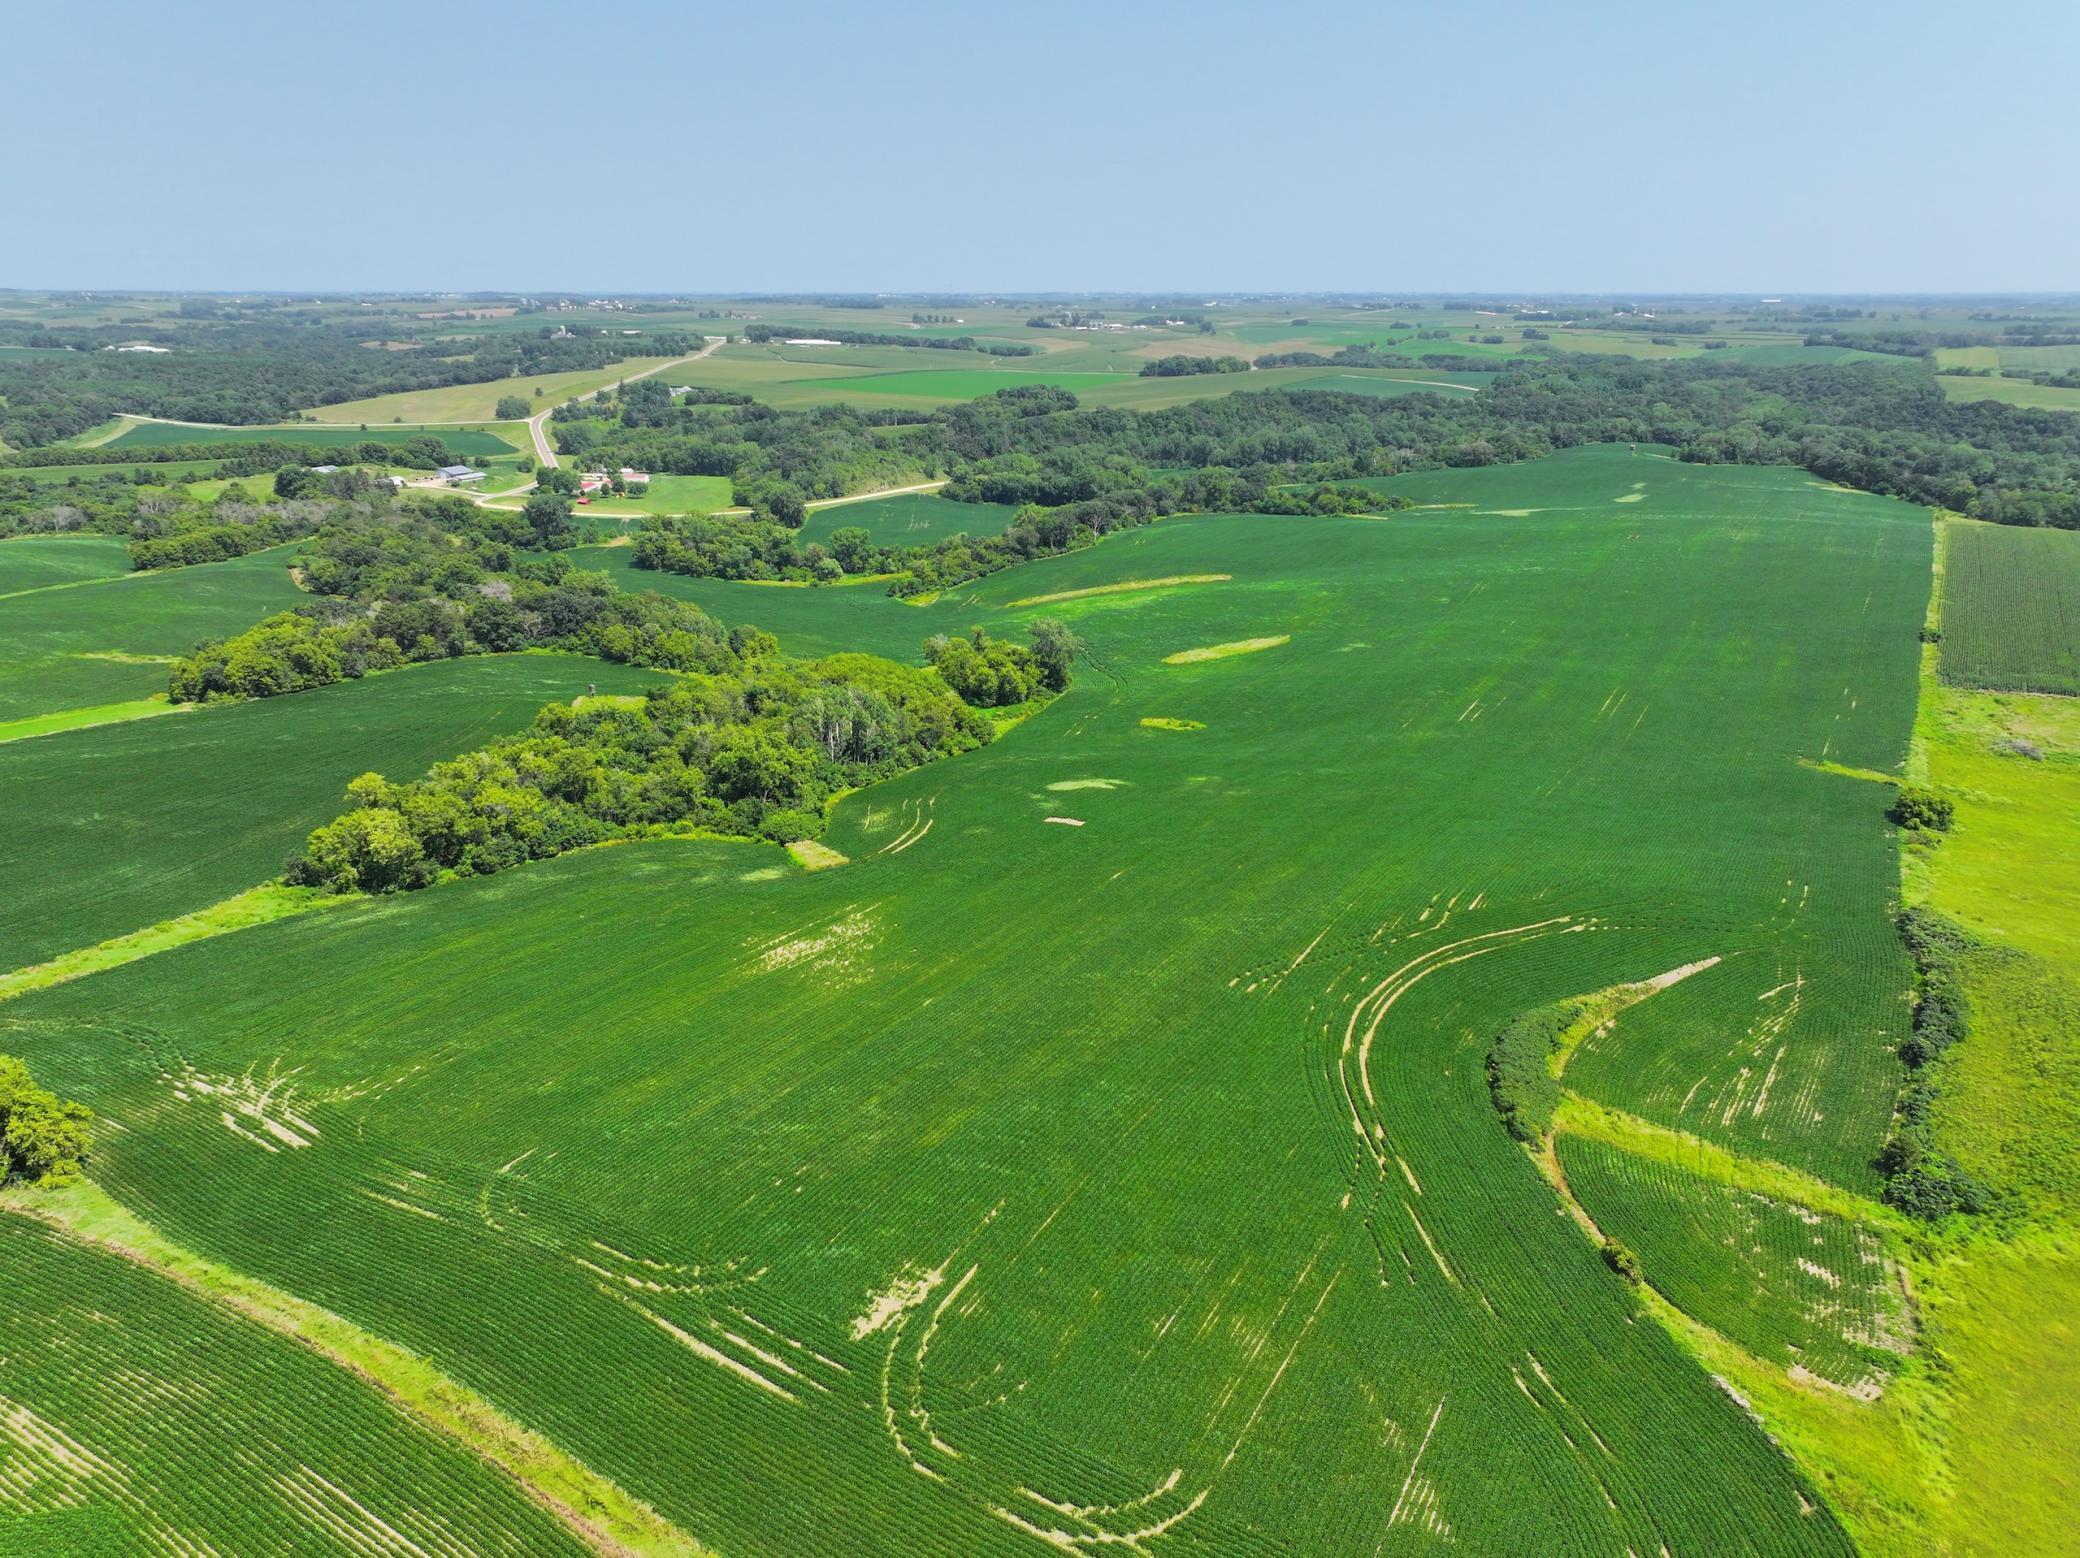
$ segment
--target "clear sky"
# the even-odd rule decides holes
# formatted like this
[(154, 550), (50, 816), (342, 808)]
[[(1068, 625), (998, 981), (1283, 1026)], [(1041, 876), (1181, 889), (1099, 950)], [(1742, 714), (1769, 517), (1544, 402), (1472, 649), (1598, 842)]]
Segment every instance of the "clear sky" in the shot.
[(1328, 0), (809, 5), (782, 0), (303, 4), (89, 0), (9, 6), (0, 112), (0, 286), (227, 289), (938, 290), (2080, 291), (2080, 7), (2073, 0), (1515, 3), (1511, 0)]

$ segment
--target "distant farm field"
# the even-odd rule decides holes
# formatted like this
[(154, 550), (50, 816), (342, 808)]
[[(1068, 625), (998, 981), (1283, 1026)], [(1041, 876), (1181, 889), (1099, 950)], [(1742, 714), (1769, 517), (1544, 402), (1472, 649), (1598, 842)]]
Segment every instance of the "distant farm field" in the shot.
[(139, 575), (129, 574), (0, 600), (0, 721), (145, 697), (165, 690), (170, 662), (203, 639), (236, 633), (272, 613), (288, 610), (307, 599), (288, 576), (286, 550), (279, 548), (230, 561)]
[(498, 734), (525, 727), (544, 703), (577, 697), (593, 685), (614, 693), (657, 685), (666, 677), (580, 656), (525, 654), (474, 657), (419, 666), (305, 693), (0, 743), (0, 836), (12, 889), (0, 903), (0, 969), (12, 969), (205, 907), (275, 875), (311, 829), (340, 812), (346, 782), (372, 767), (411, 777)]
[(923, 368), (915, 371), (861, 375), (833, 381), (810, 380), (799, 386), (805, 391), (813, 389), (843, 394), (914, 396), (933, 400), (962, 401), (1020, 386), (1050, 385), (1078, 392), (1131, 378), (1130, 374), (1068, 374), (1031, 370), (945, 369)]
[[(113, 449), (152, 448), (196, 444), (275, 442), (331, 448), (349, 448), (362, 442), (398, 443), (410, 438), (429, 435), (438, 437), (453, 452), (464, 456), (513, 454), (519, 444), (490, 430), (440, 426), (389, 427), (373, 424), (367, 427), (339, 428), (304, 423), (262, 427), (208, 428), (165, 422), (138, 422), (106, 445)], [(525, 442), (525, 430), (515, 429), (511, 439)]]
[[(1927, 513), (1770, 468), (1686, 466), (1599, 447), (1532, 463), (1395, 478), (1415, 507), (1386, 517), (1205, 516), (1166, 521), (909, 606), (868, 587), (785, 589), (672, 581), (740, 622), (759, 596), (792, 616), (788, 636), (915, 656), (924, 634), (1063, 618), (1089, 647), (1071, 691), (987, 748), (850, 795), (823, 840), (849, 863), (804, 873), (771, 845), (667, 841), (607, 849), (243, 931), (8, 1002), (8, 1040), (49, 1084), (119, 1119), (95, 1168), (106, 1189), (170, 1235), (409, 1347), (723, 1552), (1080, 1550), (1339, 1551), (1848, 1553), (1829, 1500), (1613, 1272), (1497, 1117), (1482, 1062), (1512, 1018), (1565, 998), (1691, 969), (1596, 1032), (1566, 1073), (1596, 1102), (1865, 1191), (1895, 1102), (1907, 968), (1889, 917), (1899, 884), (1884, 787), (1812, 766), (1903, 766), (1931, 556)], [(1661, 1219), (1642, 1264), (1694, 1271), (1687, 1300), (1780, 1357), (1795, 1345), (1847, 1375), (1884, 1310), (1855, 1231), (1591, 1162), (1609, 1215)], [(1278, 648), (1208, 659), (1189, 651), (1249, 641)]]
[(380, 423), (394, 421), (417, 423), (489, 421), (495, 417), (498, 399), (516, 395), (528, 400), (533, 412), (617, 383), (675, 360), (668, 357), (633, 357), (603, 369), (515, 377), (486, 382), (416, 390), (309, 408), (307, 415), (325, 423)]
[(1990, 400), (2025, 408), (2080, 412), (2080, 390), (2042, 385), (2026, 379), (1948, 375), (1938, 374), (1937, 382), (1951, 401), (1965, 402)]
[[(61, 466), (19, 467), (8, 472), (44, 486), (61, 486), (76, 482), (90, 487), (110, 479), (127, 483), (138, 466), (99, 463)], [(192, 478), (209, 476), (223, 463), (220, 459), (139, 462), (155, 484), (171, 486)], [(49, 501), (62, 501), (54, 494)]]
[(1941, 663), (1944, 679), (1958, 685), (1980, 688), (2080, 694), (2080, 533), (1959, 521), (1948, 524)]
[(1461, 374), (1411, 375), (1329, 371), (1312, 378), (1300, 379), (1284, 388), (1391, 397), (1415, 393), (1435, 393), (1449, 395), (1469, 395), (1475, 393), (1492, 375)]

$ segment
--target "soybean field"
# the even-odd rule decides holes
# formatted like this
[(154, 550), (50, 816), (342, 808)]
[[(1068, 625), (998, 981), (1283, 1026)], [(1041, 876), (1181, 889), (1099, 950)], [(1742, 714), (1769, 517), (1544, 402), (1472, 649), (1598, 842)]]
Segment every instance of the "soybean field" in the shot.
[[(1863, 1191), (1892, 1116), (1907, 966), (1887, 918), (1898, 881), (1884, 787), (1823, 767), (1903, 768), (1931, 559), (1927, 513), (1767, 467), (1697, 467), (1595, 447), (1524, 465), (1433, 472), (1383, 483), (1416, 506), (1386, 517), (1209, 516), (1169, 520), (912, 605), (878, 592), (655, 580), (809, 653), (860, 647), (913, 657), (925, 633), (1063, 619), (1087, 644), (1072, 690), (990, 747), (847, 796), (823, 838), (847, 863), (806, 874), (770, 845), (679, 840), (627, 845), (240, 931), (6, 1003), (0, 1047), (113, 1120), (94, 1177), (168, 1236), (409, 1348), (722, 1552), (1234, 1551), (1849, 1552), (1849, 1537), (1806, 1475), (1616, 1277), (1493, 1110), (1482, 1059), (1513, 1016), (1570, 997), (1670, 974), (1585, 1044), (1566, 1080), (1590, 1099)], [(1568, 1141), (1566, 1166), (1699, 1320), (1834, 1378), (1882, 1348), (1883, 1286), (1857, 1231), (1620, 1166)]]
[(288, 574), (286, 549), (276, 548), (229, 561), (145, 574), (125, 574), (80, 582), (76, 588), (44, 589), (0, 599), (0, 721), (143, 698), (165, 691), (171, 662), (203, 639), (234, 634), (273, 612), (289, 610), (305, 599)]

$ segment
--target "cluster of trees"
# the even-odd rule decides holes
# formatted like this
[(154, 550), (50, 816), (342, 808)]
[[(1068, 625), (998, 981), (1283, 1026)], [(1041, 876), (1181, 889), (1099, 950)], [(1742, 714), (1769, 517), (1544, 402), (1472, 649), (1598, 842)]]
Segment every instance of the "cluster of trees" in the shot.
[(424, 779), (398, 784), (368, 773), (349, 785), (350, 810), (312, 833), (285, 873), (292, 883), (374, 893), (421, 888), (446, 874), (481, 875), (612, 839), (700, 833), (796, 841), (821, 832), (827, 803), (841, 792), (989, 742), (992, 724), (952, 695), (933, 671), (854, 653), (803, 663), (779, 657), (769, 635), (738, 634), (724, 658), (642, 699), (549, 705), (527, 732), (434, 767)]
[[(77, 435), (125, 411), (179, 420), (247, 425), (292, 419), (306, 408), (384, 393), (608, 366), (637, 351), (674, 356), (699, 349), (697, 338), (680, 332), (630, 338), (593, 332), (553, 338), (548, 332), (499, 334), (454, 341), (429, 333), (404, 350), (368, 350), (370, 341), (388, 336), (396, 321), (335, 324), (218, 314), (186, 319), (170, 325), (0, 328), (0, 344), (32, 345), (36, 350), (0, 354), (0, 442), (27, 449)], [(170, 349), (153, 354), (103, 350), (141, 337)]]
[(267, 697), (299, 692), (401, 666), (476, 653), (555, 647), (636, 665), (688, 671), (709, 666), (729, 651), (728, 636), (697, 607), (653, 593), (618, 593), (606, 575), (572, 572), (556, 585), (516, 589), (512, 599), (490, 594), (467, 606), (442, 597), (385, 601), (366, 609), (341, 603), (318, 603), (274, 616), (231, 638), (207, 642), (173, 664), (168, 692), (174, 702)]
[(16, 1057), (0, 1054), (0, 1183), (26, 1182), (48, 1187), (65, 1184), (77, 1179), (91, 1151), (93, 1115), (85, 1106), (59, 1097), (36, 1084), (26, 1064)]
[(1033, 623), (1031, 647), (991, 639), (979, 626), (964, 638), (937, 634), (925, 641), (924, 652), (928, 663), (964, 702), (975, 707), (1009, 707), (1064, 690), (1068, 685), (1071, 667), (1082, 646), (1065, 625), (1049, 618)]
[(1186, 354), (1179, 354), (1153, 359), (1142, 364), (1139, 377), (1165, 377), (1247, 372), (1251, 365), (1244, 359), (1229, 355), (1211, 357)]
[(537, 647), (567, 649), (626, 663), (680, 670), (711, 668), (733, 654), (728, 635), (699, 608), (652, 593), (621, 594), (607, 574), (576, 570), (560, 555), (536, 560), (521, 553), (540, 539), (527, 518), (450, 498), (408, 509), (359, 511), (335, 517), (303, 544), (298, 558), (304, 585), (317, 598), (230, 638), (204, 643), (173, 666), (168, 689), (175, 702), (270, 696), (300, 691), (398, 666), (480, 652), (507, 652)]
[(1893, 1131), (1874, 1165), (1885, 1177), (1884, 1200), (1910, 1215), (1933, 1220), (1955, 1212), (1981, 1213), (1989, 1204), (1988, 1192), (1936, 1144), (1933, 1119), (1938, 1090), (1935, 1063), (1970, 1031), (1970, 1010), (1964, 979), (1967, 960), (2000, 957), (2002, 952), (1977, 942), (1962, 926), (1926, 908), (1915, 908), (1900, 915), (1899, 929), (1917, 970), (1917, 993), (1911, 1031), (1898, 1052), (1910, 1071)]

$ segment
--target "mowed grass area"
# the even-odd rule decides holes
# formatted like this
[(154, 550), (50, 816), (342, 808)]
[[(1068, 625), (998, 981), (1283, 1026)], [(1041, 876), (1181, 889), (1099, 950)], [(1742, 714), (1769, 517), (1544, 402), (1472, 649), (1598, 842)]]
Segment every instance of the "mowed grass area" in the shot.
[(578, 1555), (585, 1547), (475, 1455), (409, 1421), (351, 1374), (161, 1276), (15, 1215), (0, 1212), (0, 1260), (9, 1274), (8, 1301), (0, 1306), (0, 1349), (10, 1361), (0, 1400), (0, 1465), (6, 1468), (6, 1495), (0, 1498), (0, 1549), (25, 1554), (372, 1551)]
[(636, 355), (607, 368), (506, 378), (477, 384), (455, 385), (394, 393), (308, 409), (306, 415), (325, 423), (424, 423), (489, 421), (495, 417), (497, 402), (506, 395), (527, 398), (534, 413), (662, 367), (675, 358)]
[(13, 970), (204, 907), (275, 875), (311, 829), (339, 814), (347, 781), (372, 768), (408, 775), (528, 724), (543, 704), (582, 695), (590, 684), (617, 693), (658, 685), (667, 677), (572, 654), (521, 654), (436, 662), (289, 697), (207, 707), (173, 717), (139, 719), (0, 744), (0, 821), (12, 890), (0, 900), (0, 969)]
[[(1015, 631), (1037, 614), (1067, 618), (1091, 648), (1071, 692), (993, 746), (845, 799), (825, 842), (853, 863), (805, 874), (766, 845), (638, 844), (239, 932), (7, 1003), (5, 1040), (51, 1085), (119, 1118), (95, 1168), (103, 1186), (173, 1236), (423, 1354), (719, 1550), (1035, 1551), (1037, 1529), (1072, 1545), (1360, 1551), (1444, 1541), (1470, 1552), (1848, 1551), (1848, 1538), (1808, 1480), (1612, 1275), (1495, 1117), (1481, 1063), (1493, 1034), (1524, 1009), (1719, 955), (1720, 965), (1625, 1012), (1609, 1042), (1664, 1005), (1657, 1038), (1707, 1066), (1726, 1050), (1727, 1019), (1802, 967), (1807, 989), (1770, 1096), (1695, 1128), (1855, 1177), (1889, 1122), (1903, 965), (1885, 916), (1895, 871), (1880, 787), (1810, 770), (1801, 755), (1886, 767), (1904, 751), (1929, 560), (1925, 514), (1771, 469), (1681, 466), (1590, 449), (1536, 464), (1409, 478), (1432, 508), (1381, 519), (1218, 516), (1167, 522), (988, 580), (923, 609), (867, 594), (846, 627)], [(1277, 651), (1170, 666), (1179, 650), (1271, 636)], [(765, 590), (838, 615), (861, 591)], [(1090, 594), (1108, 584), (1197, 577), (1208, 582)]]
[(143, 698), (165, 691), (170, 663), (203, 639), (228, 635), (306, 599), (288, 575), (288, 548), (276, 548), (230, 561), (143, 574), (128, 574), (0, 599), (0, 721)]
[(452, 425), (385, 426), (371, 422), (369, 426), (333, 427), (304, 423), (256, 427), (218, 428), (176, 423), (139, 421), (107, 444), (114, 449), (155, 448), (202, 443), (282, 442), (324, 448), (349, 448), (364, 442), (398, 442), (428, 434), (439, 437), (449, 451), (463, 456), (512, 454), (531, 447), (524, 428), (517, 424), (494, 424), (508, 431)]
[(867, 530), (877, 546), (926, 546), (959, 533), (977, 537), (1002, 533), (1018, 510), (1012, 505), (956, 502), (934, 493), (906, 493), (893, 496), (832, 504), (810, 509), (800, 534), (803, 542), (828, 544), (832, 534), (839, 529), (856, 527)]
[(1943, 677), (1952, 684), (1976, 688), (2080, 694), (2080, 533), (2006, 526), (1960, 520), (1949, 522), (1941, 662)]
[(120, 538), (100, 535), (40, 535), (0, 539), (0, 597), (48, 587), (117, 577), (130, 571), (128, 544)]

